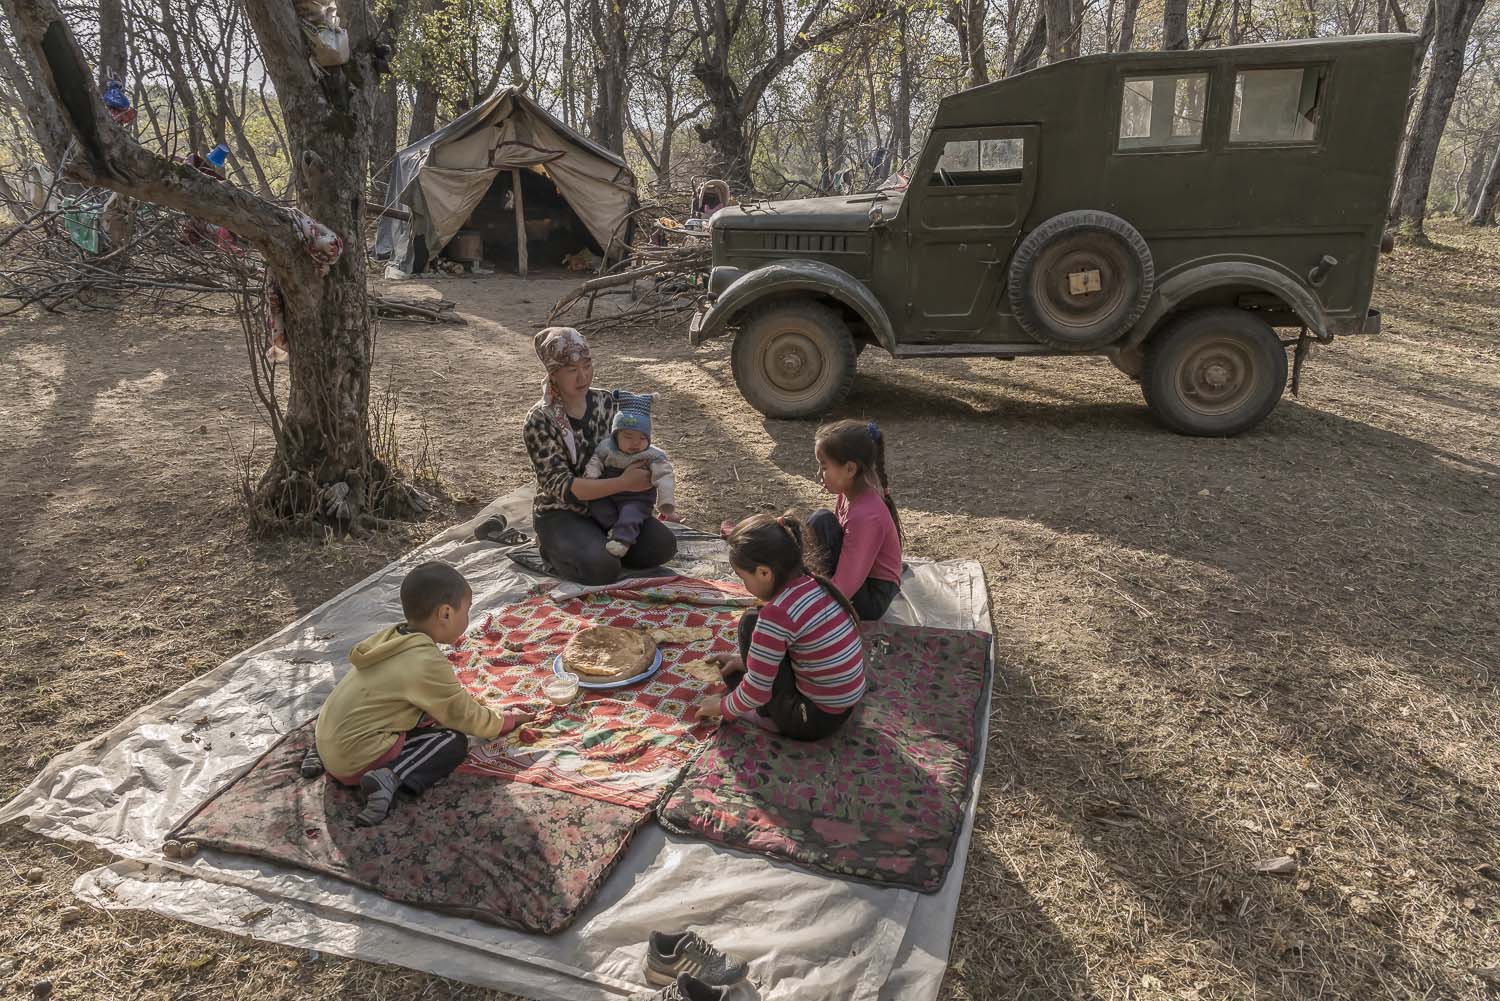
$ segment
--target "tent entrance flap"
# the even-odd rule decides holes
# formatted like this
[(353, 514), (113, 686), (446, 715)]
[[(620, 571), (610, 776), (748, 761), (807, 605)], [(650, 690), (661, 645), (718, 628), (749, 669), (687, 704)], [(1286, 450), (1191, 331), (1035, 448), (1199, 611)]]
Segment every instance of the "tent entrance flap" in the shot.
[(497, 172), (463, 224), (462, 229), (478, 231), (482, 240), (484, 259), (502, 271), (516, 271), (520, 265), (520, 242), (515, 207), (514, 178), (519, 177), (527, 266), (529, 270), (554, 270), (566, 267), (564, 259), (585, 250), (602, 257), (602, 250), (586, 225), (542, 168), (530, 167)]

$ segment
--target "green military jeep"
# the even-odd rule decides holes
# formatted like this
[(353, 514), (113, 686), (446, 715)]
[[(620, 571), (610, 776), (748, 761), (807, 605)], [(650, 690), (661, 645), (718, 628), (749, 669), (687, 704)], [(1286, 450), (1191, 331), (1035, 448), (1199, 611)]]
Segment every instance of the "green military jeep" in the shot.
[(1299, 364), (1310, 341), (1379, 331), (1379, 313), (1369, 309), (1378, 252), (1389, 247), (1385, 225), (1416, 43), (1411, 35), (1377, 35), (1188, 51), (1115, 53), (1067, 60), (944, 99), (906, 191), (740, 205), (714, 216), (708, 301), (691, 322), (692, 344), (735, 330), (732, 367), (742, 395), (767, 417), (809, 417), (836, 407), (851, 387), (859, 351), (872, 343), (899, 357), (1102, 354), (1142, 385), (1147, 404), (1166, 426), (1188, 434), (1230, 435), (1254, 426), (1276, 406), (1287, 382), (1287, 347), (1296, 342)]

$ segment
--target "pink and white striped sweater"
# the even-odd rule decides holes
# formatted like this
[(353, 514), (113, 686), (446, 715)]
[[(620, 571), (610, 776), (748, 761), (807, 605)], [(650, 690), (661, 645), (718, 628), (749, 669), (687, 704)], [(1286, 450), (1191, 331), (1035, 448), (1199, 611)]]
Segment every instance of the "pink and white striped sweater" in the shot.
[(804, 575), (793, 579), (760, 610), (746, 661), (746, 673), (737, 688), (723, 700), (725, 715), (747, 717), (769, 701), (782, 659), (789, 653), (798, 690), (817, 706), (831, 713), (844, 712), (858, 703), (866, 691), (862, 642), (855, 620), (832, 595), (812, 577)]

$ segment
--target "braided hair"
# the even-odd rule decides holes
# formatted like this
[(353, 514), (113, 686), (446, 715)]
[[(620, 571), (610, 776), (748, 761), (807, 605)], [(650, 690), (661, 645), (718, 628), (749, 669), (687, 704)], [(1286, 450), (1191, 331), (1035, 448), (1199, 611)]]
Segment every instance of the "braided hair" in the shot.
[(729, 560), (733, 566), (748, 573), (760, 566), (768, 567), (772, 571), (774, 592), (778, 593), (795, 577), (806, 574), (818, 582), (857, 623), (858, 616), (850, 602), (827, 577), (813, 571), (807, 566), (806, 552), (809, 535), (800, 519), (792, 511), (780, 517), (764, 514), (754, 515), (739, 522), (728, 537)]
[(845, 420), (821, 426), (815, 434), (815, 448), (832, 461), (838, 463), (853, 463), (871, 487), (879, 489), (892, 518), (900, 540), (904, 543), (905, 539), (898, 510), (890, 492), (890, 482), (886, 466), (884, 438), (883, 432), (875, 421)]

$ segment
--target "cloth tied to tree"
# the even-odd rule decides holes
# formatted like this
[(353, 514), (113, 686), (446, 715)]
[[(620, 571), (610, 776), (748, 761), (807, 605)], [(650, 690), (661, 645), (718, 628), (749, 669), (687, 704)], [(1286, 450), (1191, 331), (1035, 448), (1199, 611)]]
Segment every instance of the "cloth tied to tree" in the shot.
[(552, 374), (563, 368), (591, 360), (590, 349), (584, 337), (575, 328), (555, 326), (542, 329), (534, 336), (534, 348), (547, 373), (542, 392), (542, 405), (549, 419), (559, 428), (573, 461), (577, 462), (578, 452), (576, 439), (563, 403), (554, 392), (551, 381)]
[(320, 267), (320, 272), (325, 275), (331, 266), (339, 259), (343, 252), (344, 246), (343, 240), (331, 229), (318, 222), (299, 210), (292, 209), (293, 219), (306, 251)]

